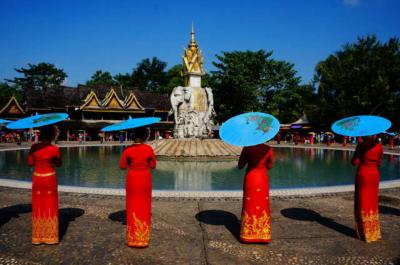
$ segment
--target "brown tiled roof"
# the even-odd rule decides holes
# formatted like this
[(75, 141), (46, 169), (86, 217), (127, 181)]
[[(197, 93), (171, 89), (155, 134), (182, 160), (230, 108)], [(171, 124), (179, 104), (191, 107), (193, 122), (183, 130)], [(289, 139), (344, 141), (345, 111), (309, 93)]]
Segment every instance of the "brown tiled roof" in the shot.
[(150, 92), (145, 92), (137, 90), (132, 91), (136, 96), (141, 105), (145, 108), (153, 108), (157, 110), (164, 110), (168, 111), (172, 108), (171, 107), (169, 96), (168, 94), (157, 94)]
[[(80, 107), (83, 104), (86, 97), (91, 91), (94, 91), (100, 101), (104, 100), (111, 87), (105, 87), (103, 86), (94, 88), (79, 84), (77, 87), (72, 87), (62, 86), (60, 90), (51, 90), (47, 91), (46, 96), (43, 97), (39, 91), (33, 91), (25, 97), (25, 101), (23, 105), (24, 108), (33, 109), (63, 108), (70, 106)], [(168, 111), (171, 107), (168, 94), (158, 94), (150, 92), (146, 92), (136, 89), (125, 90), (123, 97), (119, 88), (113, 88), (120, 100), (125, 101), (131, 91), (133, 92), (141, 105), (146, 109), (153, 108), (157, 110), (164, 110)]]
[(38, 91), (30, 91), (25, 97), (25, 101), (22, 106), (28, 109), (38, 109), (61, 108), (65, 108), (66, 103), (66, 99), (64, 95), (63, 89), (58, 89), (60, 90), (51, 90), (47, 91), (45, 95), (42, 95), (42, 92)]
[(83, 87), (80, 86), (76, 87), (64, 87), (64, 94), (66, 102), (66, 106), (80, 106), (86, 96), (90, 91), (91, 90), (86, 87)]

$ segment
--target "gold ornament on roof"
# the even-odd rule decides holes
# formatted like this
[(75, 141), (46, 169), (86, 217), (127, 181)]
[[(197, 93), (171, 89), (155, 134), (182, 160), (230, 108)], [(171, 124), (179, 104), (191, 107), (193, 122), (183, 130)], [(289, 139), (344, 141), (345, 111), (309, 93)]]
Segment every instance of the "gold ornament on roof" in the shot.
[(183, 57), (183, 65), (184, 73), (185, 75), (192, 74), (202, 75), (204, 74), (203, 65), (203, 58), (201, 52), (198, 48), (198, 46), (195, 40), (194, 26), (192, 24), (191, 39), (187, 49), (184, 49), (185, 53)]

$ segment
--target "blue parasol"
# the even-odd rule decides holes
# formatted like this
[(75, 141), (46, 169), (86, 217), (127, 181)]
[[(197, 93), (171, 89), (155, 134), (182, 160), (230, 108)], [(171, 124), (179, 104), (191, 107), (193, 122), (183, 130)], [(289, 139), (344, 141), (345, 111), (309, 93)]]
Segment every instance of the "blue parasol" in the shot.
[(361, 136), (368, 136), (373, 135), (384, 132), (391, 127), (391, 122), (383, 117), (366, 115), (361, 115), (359, 116), (355, 116), (349, 117), (336, 121), (331, 127), (334, 132), (341, 135), (348, 136), (356, 137)]
[(395, 132), (391, 132), (385, 131), (384, 133), (390, 136), (396, 136), (396, 133)]
[(140, 127), (143, 126), (148, 125), (159, 122), (162, 118), (154, 117), (147, 117), (145, 118), (129, 118), (128, 120), (115, 124), (104, 127), (104, 128), (100, 130), (106, 132), (113, 131), (118, 131), (123, 130)]
[(24, 129), (40, 127), (47, 125), (53, 124), (59, 122), (68, 118), (68, 114), (64, 113), (47, 113), (49, 114), (44, 114), (38, 115), (38, 114), (18, 120), (14, 122), (9, 123), (6, 127), (9, 129)]
[(11, 121), (3, 119), (0, 119), (0, 124), (5, 124), (11, 122)]
[(221, 138), (226, 142), (233, 145), (240, 146), (251, 146), (266, 142), (274, 137), (278, 132), (280, 128), (280, 124), (278, 120), (273, 116), (269, 114), (258, 112), (251, 112), (238, 115), (227, 120), (222, 126), (219, 133)]

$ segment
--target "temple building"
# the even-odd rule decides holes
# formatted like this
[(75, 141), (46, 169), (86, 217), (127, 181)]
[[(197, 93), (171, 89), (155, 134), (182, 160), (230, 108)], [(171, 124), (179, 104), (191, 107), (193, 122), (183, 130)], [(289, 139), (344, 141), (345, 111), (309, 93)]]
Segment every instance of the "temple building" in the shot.
[(212, 120), (215, 115), (214, 104), (212, 89), (208, 87), (202, 87), (201, 78), (205, 73), (203, 66), (203, 56), (195, 39), (194, 25), (192, 28), (190, 41), (182, 56), (183, 76), (185, 80), (185, 86), (173, 87), (170, 95), (142, 91), (137, 89), (125, 90), (108, 86), (91, 87), (82, 85), (71, 87), (62, 86), (42, 91), (26, 89), (23, 102), (19, 102), (15, 96), (8, 99), (0, 99), (0, 118), (14, 120), (37, 114), (63, 112), (69, 114), (69, 119), (58, 124), (61, 130), (60, 139), (69, 139), (71, 134), (87, 134), (90, 140), (97, 140), (100, 136), (101, 129), (109, 125), (131, 118), (148, 117), (158, 117), (162, 120), (151, 127), (158, 133), (169, 135), (168, 131), (173, 131), (174, 138), (208, 138), (213, 136), (213, 124)]
[(63, 112), (68, 113), (69, 119), (60, 123), (59, 127), (61, 130), (61, 139), (65, 140), (67, 135), (76, 134), (83, 131), (92, 140), (97, 140), (100, 130), (105, 126), (125, 120), (130, 117), (134, 118), (145, 117), (160, 117), (161, 121), (153, 126), (154, 129), (162, 132), (173, 129), (173, 121), (168, 121), (168, 112), (171, 108), (171, 106), (168, 94), (159, 94), (137, 90), (121, 91), (113, 87), (106, 87), (92, 88), (82, 85), (75, 87), (63, 87), (53, 90), (44, 92), (34, 91), (26, 94), (24, 102), (20, 102), (13, 96), (8, 99), (2, 99), (0, 102), (0, 117), (3, 119), (15, 120), (36, 114)]
[(26, 116), (24, 110), (19, 103), (15, 96), (10, 97), (12, 98), (6, 99), (2, 99), (0, 102), (0, 117), (4, 117), (5, 119), (14, 120), (21, 118)]

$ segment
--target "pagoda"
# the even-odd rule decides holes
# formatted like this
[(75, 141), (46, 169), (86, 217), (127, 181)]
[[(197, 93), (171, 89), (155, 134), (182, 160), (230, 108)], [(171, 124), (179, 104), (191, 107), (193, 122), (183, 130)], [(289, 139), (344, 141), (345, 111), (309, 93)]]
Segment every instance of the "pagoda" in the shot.
[(208, 138), (212, 131), (212, 118), (215, 114), (213, 104), (213, 96), (212, 89), (208, 87), (204, 88), (201, 87), (201, 78), (204, 74), (203, 61), (203, 57), (195, 38), (194, 26), (192, 24), (192, 28), (190, 42), (187, 49), (184, 49), (183, 62), (183, 74), (185, 78), (185, 86), (180, 86), (173, 88), (170, 98), (172, 109), (171, 114), (174, 113), (174, 120), (175, 124), (174, 129), (174, 138)]

